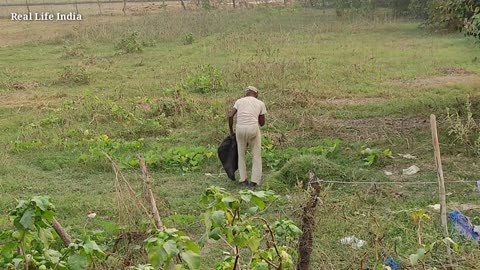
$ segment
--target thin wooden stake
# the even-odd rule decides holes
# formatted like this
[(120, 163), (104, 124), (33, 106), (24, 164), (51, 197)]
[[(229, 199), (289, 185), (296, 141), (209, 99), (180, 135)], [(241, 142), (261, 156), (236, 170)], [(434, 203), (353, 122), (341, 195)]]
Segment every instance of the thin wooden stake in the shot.
[(310, 260), (311, 254), (313, 250), (313, 238), (315, 227), (315, 214), (317, 205), (320, 198), (321, 187), (319, 181), (314, 173), (310, 172), (309, 178), (310, 178), (309, 184), (312, 188), (309, 198), (303, 210), (303, 215), (302, 219), (303, 223), (302, 229), (303, 233), (300, 239), (298, 249), (299, 258), (297, 264), (297, 270), (310, 270)]
[(145, 190), (148, 202), (149, 201), (151, 206), (151, 210), (156, 224), (156, 228), (159, 230), (164, 230), (164, 227), (160, 217), (159, 213), (153, 193), (150, 186), (150, 179), (143, 155), (139, 155), (139, 160), (140, 166), (142, 173), (145, 186)]
[(52, 226), (57, 233), (60, 237), (64, 243), (65, 247), (68, 247), (70, 244), (72, 242), (70, 237), (66, 231), (58, 221), (57, 219), (53, 218), (52, 225)]
[[(444, 180), (443, 170), (442, 166), (440, 149), (437, 130), (436, 117), (434, 114), (431, 114), (430, 119), (432, 135), (432, 142), (434, 150), (434, 154), (437, 172), (439, 189), (440, 207), (440, 212), (442, 229), (443, 237), (447, 238), (449, 237), (446, 211), (447, 211), (446, 204), (446, 194)], [(447, 242), (447, 256), (449, 261), (449, 265), (448, 269), (452, 269), (453, 266), (452, 263), (451, 251), (449, 242)]]

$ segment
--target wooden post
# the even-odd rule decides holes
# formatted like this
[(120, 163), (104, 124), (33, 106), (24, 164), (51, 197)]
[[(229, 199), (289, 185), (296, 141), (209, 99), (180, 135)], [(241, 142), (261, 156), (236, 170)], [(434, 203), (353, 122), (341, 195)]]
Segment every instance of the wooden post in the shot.
[(52, 226), (57, 233), (60, 237), (64, 243), (65, 247), (68, 247), (72, 241), (71, 240), (70, 236), (68, 234), (62, 226), (58, 221), (58, 220), (54, 218), (52, 222)]
[(150, 177), (148, 173), (147, 169), (143, 155), (139, 155), (139, 160), (140, 166), (142, 173), (145, 186), (145, 191), (147, 198), (149, 201), (151, 206), (151, 210), (155, 221), (156, 227), (159, 230), (164, 230), (164, 227), (160, 217), (159, 213), (153, 193), (150, 186)]
[(302, 228), (303, 234), (302, 234), (299, 242), (298, 249), (299, 258), (297, 264), (297, 270), (310, 270), (310, 260), (311, 254), (313, 250), (313, 238), (315, 227), (315, 214), (317, 205), (320, 198), (321, 187), (317, 177), (314, 173), (310, 172), (309, 179), (309, 184), (312, 188), (309, 198), (304, 207), (302, 220), (303, 222)]
[[(442, 166), (440, 149), (437, 130), (436, 117), (433, 113), (430, 117), (431, 128), (432, 134), (432, 142), (434, 150), (434, 154), (437, 172), (438, 182), (439, 188), (440, 210), (441, 221), (443, 237), (448, 238), (449, 237), (448, 228), (446, 209), (446, 194), (444, 180), (443, 170)], [(452, 260), (451, 255), (450, 242), (447, 242), (447, 255), (449, 262), (449, 267), (446, 269), (452, 269)]]

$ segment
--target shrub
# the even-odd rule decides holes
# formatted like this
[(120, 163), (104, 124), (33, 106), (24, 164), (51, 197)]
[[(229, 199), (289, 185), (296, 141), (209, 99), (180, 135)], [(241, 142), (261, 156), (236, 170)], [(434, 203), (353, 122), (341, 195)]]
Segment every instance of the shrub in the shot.
[(410, 0), (409, 7), (408, 5), (408, 10), (409, 16), (415, 19), (427, 19), (429, 14), (429, 8), (431, 4), (431, 0)]
[(476, 154), (480, 156), (480, 125), (476, 121), (474, 117), (471, 109), (472, 105), (468, 99), (463, 107), (457, 108), (456, 110), (454, 109), (447, 108), (447, 113), (446, 120), (448, 124), (448, 135), (453, 139), (452, 144), (458, 144), (464, 147), (467, 153), (472, 153)]
[(222, 75), (220, 71), (209, 65), (205, 65), (200, 67), (199, 71), (195, 74), (187, 78), (186, 83), (184, 83), (183, 88), (192, 92), (203, 93), (201, 94), (210, 93), (215, 93), (224, 90), (225, 84), (222, 78)]
[(60, 82), (67, 83), (82, 84), (86, 84), (90, 81), (90, 77), (86, 70), (86, 68), (82, 66), (75, 66), (69, 65), (64, 67), (62, 74), (60, 76)]
[(347, 178), (343, 168), (339, 165), (321, 156), (307, 155), (302, 155), (293, 158), (284, 165), (278, 172), (273, 175), (273, 178), (282, 182), (290, 187), (296, 186), (299, 181), (305, 187), (309, 180), (309, 172), (314, 172), (319, 179), (324, 180), (343, 180)]
[(138, 37), (139, 33), (136, 31), (131, 33), (128, 37), (121, 39), (120, 42), (116, 44), (115, 48), (121, 52), (119, 53), (125, 53), (123, 54), (130, 53), (134, 53), (143, 51), (142, 47), (142, 43), (140, 42)]
[(190, 45), (194, 43), (194, 37), (192, 33), (190, 33), (186, 34), (183, 38), (183, 44), (186, 45)]

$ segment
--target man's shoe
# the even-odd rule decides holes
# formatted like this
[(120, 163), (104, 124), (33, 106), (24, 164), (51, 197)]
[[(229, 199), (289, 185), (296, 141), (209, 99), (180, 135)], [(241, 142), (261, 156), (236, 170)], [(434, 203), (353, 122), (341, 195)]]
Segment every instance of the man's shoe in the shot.
[(248, 180), (246, 180), (238, 183), (242, 186), (250, 186), (250, 184)]

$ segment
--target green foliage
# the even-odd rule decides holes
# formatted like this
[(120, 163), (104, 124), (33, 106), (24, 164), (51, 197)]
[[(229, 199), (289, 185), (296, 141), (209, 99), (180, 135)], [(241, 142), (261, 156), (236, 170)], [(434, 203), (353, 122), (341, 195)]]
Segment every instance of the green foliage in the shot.
[(190, 45), (194, 43), (194, 37), (192, 33), (187, 33), (183, 38), (183, 44), (186, 45)]
[[(208, 208), (204, 215), (206, 231), (202, 241), (209, 239), (224, 241), (231, 250), (223, 252), (226, 256), (223, 261), (216, 263), (215, 269), (222, 270), (237, 269), (241, 261), (246, 261), (249, 269), (293, 269), (293, 263), (295, 254), (295, 241), (302, 232), (291, 220), (279, 220), (272, 223), (259, 216), (273, 202), (280, 198), (271, 191), (259, 191), (243, 190), (236, 194), (232, 194), (220, 187), (210, 187), (202, 194), (202, 202)], [(239, 251), (247, 249), (248, 253)]]
[(81, 57), (85, 56), (85, 51), (83, 46), (77, 43), (73, 43), (68, 41), (66, 41), (63, 46), (63, 58), (67, 58), (66, 59), (70, 58)]
[(301, 155), (295, 157), (290, 160), (277, 172), (273, 175), (273, 179), (276, 179), (290, 187), (293, 187), (299, 184), (304, 187), (308, 187), (309, 176), (309, 172), (314, 172), (320, 180), (346, 180), (346, 175), (345, 170), (339, 165), (329, 160), (322, 156), (306, 155)]
[(199, 170), (204, 163), (208, 160), (215, 156), (213, 149), (209, 149), (205, 147), (197, 147), (189, 148), (185, 146), (177, 148), (172, 148), (166, 151), (158, 152), (160, 151), (150, 151), (146, 153), (146, 163), (155, 166), (157, 166), (166, 170), (172, 170), (174, 171), (179, 170), (183, 172), (195, 171)]
[(360, 152), (363, 158), (364, 164), (366, 166), (371, 166), (375, 164), (382, 163), (385, 161), (385, 158), (391, 158), (392, 156), (392, 152), (389, 148), (382, 150), (374, 148), (373, 149), (362, 146), (361, 152)]
[(21, 200), (15, 208), (9, 215), (9, 220), (12, 222), (13, 230), (7, 230), (0, 233), (0, 248), (1, 252), (0, 261), (0, 268), (5, 269), (37, 269), (82, 270), (87, 268), (96, 259), (104, 260), (106, 256), (102, 249), (93, 241), (89, 240), (72, 243), (66, 248), (60, 250), (54, 249), (59, 245), (57, 236), (51, 225), (54, 218), (55, 208), (50, 202), (48, 197), (40, 197), (36, 196), (29, 200)]
[(409, 16), (415, 19), (427, 19), (429, 15), (429, 8), (431, 4), (431, 0), (410, 0), (410, 5), (409, 3), (408, 10)]
[(446, 119), (448, 126), (448, 134), (452, 139), (451, 143), (454, 145), (460, 146), (466, 150), (464, 151), (468, 154), (473, 153), (480, 157), (480, 124), (477, 123), (474, 117), (472, 109), (472, 105), (469, 99), (468, 99), (463, 106), (455, 109), (447, 108), (447, 112)]
[(115, 49), (119, 51), (118, 53), (122, 54), (135, 53), (141, 52), (143, 51), (142, 44), (139, 39), (139, 32), (135, 31), (129, 35), (125, 38), (121, 39), (115, 46)]
[(79, 65), (71, 66), (73, 65), (68, 65), (63, 68), (63, 71), (60, 76), (59, 82), (64, 83), (81, 85), (88, 84), (90, 80), (90, 76), (84, 66)]
[(337, 139), (334, 140), (330, 139), (325, 139), (320, 142), (317, 146), (310, 147), (294, 148), (292, 147), (284, 149), (277, 149), (271, 139), (265, 136), (262, 140), (262, 159), (266, 166), (274, 171), (279, 169), (294, 156), (303, 155), (316, 155), (326, 157), (328, 157), (337, 152), (341, 144), (341, 140)]
[(204, 94), (213, 93), (219, 92), (224, 90), (226, 86), (221, 72), (210, 65), (202, 65), (196, 73), (188, 77), (183, 85), (184, 89), (192, 92)]
[(437, 30), (453, 30), (464, 31), (466, 35), (469, 35), (478, 38), (480, 37), (479, 22), (480, 4), (480, 0), (441, 0), (437, 1), (429, 1), (427, 25), (431, 28)]
[[(148, 253), (148, 258), (151, 265), (157, 269), (164, 267), (161, 269), (172, 269), (171, 266), (175, 269), (181, 270), (182, 269), (186, 269), (195, 270), (200, 269), (200, 249), (197, 244), (190, 239), (186, 234), (176, 229), (164, 229), (166, 230), (156, 232), (154, 235), (145, 240), (145, 247)], [(180, 262), (176, 263), (175, 261), (177, 257)]]

